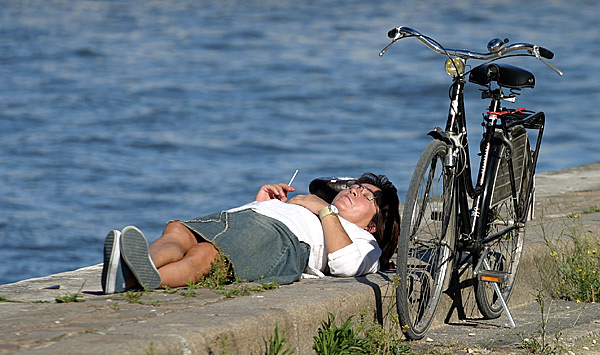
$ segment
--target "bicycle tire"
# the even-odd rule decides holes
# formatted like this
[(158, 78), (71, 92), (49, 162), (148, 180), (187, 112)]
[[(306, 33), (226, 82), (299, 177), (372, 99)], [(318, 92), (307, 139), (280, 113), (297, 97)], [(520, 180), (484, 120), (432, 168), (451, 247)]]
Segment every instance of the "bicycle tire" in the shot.
[[(494, 198), (492, 195), (489, 200), (492, 204), (486, 211), (482, 211), (482, 216), (486, 216), (485, 233), (486, 237), (519, 223), (516, 228), (495, 241), (488, 244), (489, 250), (485, 259), (487, 269), (505, 273), (506, 277), (504, 282), (498, 284), (500, 291), (505, 302), (509, 300), (515, 285), (522, 253), (525, 230), (524, 228), (525, 218), (522, 212), (518, 215), (513, 201), (512, 196), (493, 202)], [(474, 284), (476, 301), (479, 311), (485, 318), (492, 319), (497, 318), (502, 314), (503, 310), (501, 302), (494, 290), (492, 283), (476, 279)], [(518, 153), (524, 156), (520, 175), (515, 178), (521, 180), (518, 192), (520, 196), (518, 210), (524, 211), (525, 201), (533, 202), (532, 198), (527, 199), (527, 186), (530, 178), (531, 152), (529, 144), (525, 138), (523, 151)], [(498, 191), (497, 185), (501, 176), (505, 176), (508, 170), (507, 151), (503, 145), (495, 146), (493, 153), (495, 160), (493, 164), (493, 184), (490, 190), (493, 194)], [(478, 264), (480, 256), (476, 257)], [(524, 128), (518, 128), (524, 132)]]
[(396, 291), (398, 317), (405, 337), (410, 340), (417, 340), (422, 338), (433, 320), (449, 273), (453, 253), (456, 230), (455, 206), (452, 190), (448, 185), (452, 179), (443, 164), (448, 149), (445, 143), (436, 140), (428, 144), (417, 163), (409, 188), (404, 208), (399, 241), (396, 270), (399, 281)]

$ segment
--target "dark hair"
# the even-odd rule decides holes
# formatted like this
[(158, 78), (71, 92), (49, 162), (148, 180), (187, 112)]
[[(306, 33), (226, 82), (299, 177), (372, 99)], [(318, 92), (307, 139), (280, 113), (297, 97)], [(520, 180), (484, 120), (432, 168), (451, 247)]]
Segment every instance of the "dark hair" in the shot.
[(380, 266), (382, 270), (389, 270), (390, 260), (397, 247), (400, 227), (399, 201), (396, 187), (387, 179), (386, 175), (377, 175), (367, 172), (357, 179), (357, 183), (367, 183), (378, 187), (381, 191), (376, 193), (376, 199), (379, 209), (369, 224), (375, 226), (376, 230), (373, 234), (382, 252), (380, 259)]

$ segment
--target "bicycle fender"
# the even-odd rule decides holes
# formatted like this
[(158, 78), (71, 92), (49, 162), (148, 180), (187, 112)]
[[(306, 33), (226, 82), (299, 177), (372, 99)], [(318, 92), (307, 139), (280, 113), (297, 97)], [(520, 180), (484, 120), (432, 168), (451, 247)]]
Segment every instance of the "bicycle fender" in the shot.
[(503, 144), (507, 147), (508, 152), (508, 156), (511, 156), (514, 150), (514, 148), (512, 142), (501, 132), (495, 132), (494, 135), (494, 140), (500, 141)]
[(426, 134), (437, 140), (439, 140), (453, 147), (456, 147), (456, 145), (448, 133), (443, 130), (439, 127), (437, 127), (433, 130)]

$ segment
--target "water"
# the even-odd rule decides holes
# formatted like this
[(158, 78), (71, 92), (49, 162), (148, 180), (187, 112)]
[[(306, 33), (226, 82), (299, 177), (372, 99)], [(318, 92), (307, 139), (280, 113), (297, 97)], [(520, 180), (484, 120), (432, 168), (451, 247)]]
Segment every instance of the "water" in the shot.
[[(600, 100), (597, 1), (489, 1), (262, 1), (83, 1), (7, 0), (0, 2), (0, 261), (0, 284), (101, 263), (102, 243), (108, 230), (135, 224), (153, 241), (169, 219), (194, 217), (246, 203), (264, 182), (287, 182), (296, 168), (300, 170), (293, 185), (304, 194), (311, 179), (319, 176), (358, 175), (367, 170), (385, 174), (398, 185), (402, 201), (416, 160), (429, 139), (425, 133), (446, 119), (449, 78), (442, 71), (443, 60), (412, 39), (399, 42), (381, 59), (377, 54), (388, 42), (386, 32), (393, 27), (406, 24), (452, 47), (483, 51), (492, 36), (539, 44), (557, 53), (553, 63), (566, 73), (563, 79), (536, 60), (515, 60), (536, 74), (538, 88), (524, 91), (517, 104), (546, 111), (549, 118), (538, 171), (549, 171), (596, 161), (600, 145), (596, 106)], [(468, 104), (472, 138), (478, 141), (480, 113), (483, 105), (474, 86), (470, 88)]]

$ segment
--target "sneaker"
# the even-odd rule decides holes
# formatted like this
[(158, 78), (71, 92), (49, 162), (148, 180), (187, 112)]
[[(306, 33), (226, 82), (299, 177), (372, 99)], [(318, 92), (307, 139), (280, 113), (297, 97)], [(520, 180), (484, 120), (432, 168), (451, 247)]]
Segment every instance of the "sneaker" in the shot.
[(160, 275), (151, 258), (149, 251), (147, 240), (141, 231), (137, 227), (129, 226), (122, 230), (121, 235), (121, 256), (130, 269), (141, 286), (150, 290), (158, 288), (161, 283)]
[(126, 291), (126, 281), (131, 273), (129, 269), (122, 260), (120, 250), (120, 244), (121, 232), (112, 229), (106, 236), (104, 247), (104, 261), (102, 275), (101, 279), (102, 289), (105, 294), (111, 294)]

